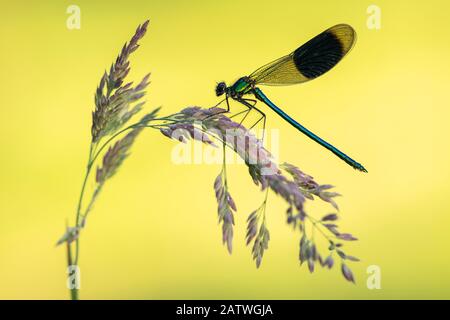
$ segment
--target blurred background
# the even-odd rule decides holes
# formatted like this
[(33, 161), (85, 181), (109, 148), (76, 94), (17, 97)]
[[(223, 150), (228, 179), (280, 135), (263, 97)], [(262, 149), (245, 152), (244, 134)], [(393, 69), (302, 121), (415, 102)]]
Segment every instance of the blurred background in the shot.
[[(272, 60), (286, 54), (330, 26), (345, 22), (357, 29), (358, 41), (349, 56), (325, 76), (299, 86), (263, 88), (268, 96), (301, 123), (365, 165), (369, 174), (357, 172), (327, 151), (300, 134), (267, 109), (267, 129), (280, 129), (280, 160), (294, 163), (322, 183), (332, 183), (343, 196), (339, 200), (342, 228), (355, 234), (361, 241), (349, 243), (346, 250), (363, 261), (351, 264), (358, 284), (345, 282), (338, 267), (331, 271), (319, 270), (312, 275), (298, 263), (298, 234), (285, 224), (285, 203), (272, 193), (269, 197), (267, 219), (272, 238), (260, 269), (256, 269), (245, 241), (245, 219), (264, 198), (252, 182), (244, 165), (229, 166), (229, 185), (238, 207), (233, 253), (231, 257), (221, 243), (221, 231), (217, 221), (216, 204), (212, 186), (220, 165), (176, 165), (170, 160), (174, 143), (153, 130), (142, 133), (118, 174), (105, 186), (80, 240), (81, 299), (333, 299), (450, 298), (449, 211), (448, 190), (450, 175), (448, 77), (450, 70), (450, 52), (448, 12), (450, 5), (447, 1), (260, 1), (76, 1), (1, 2), (1, 40), (0, 60), (1, 78), (0, 141), (2, 149), (0, 164), (0, 299), (67, 299), (65, 247), (54, 247), (67, 222), (74, 223), (76, 205), (88, 154), (94, 93), (103, 72), (109, 67), (138, 24), (150, 18), (149, 30), (138, 51), (131, 57), (132, 71), (129, 78), (137, 81), (148, 72), (152, 72), (146, 108), (163, 107), (161, 114), (171, 114), (189, 105), (210, 106), (218, 102), (213, 90), (217, 81), (233, 81)], [(379, 265), (381, 272), (381, 290), (369, 290), (366, 285), (369, 265)], [(77, 5), (81, 11), (81, 29), (69, 30), (66, 25), (68, 5)], [(374, 3), (381, 11), (381, 29), (369, 29), (367, 8)], [(321, 214), (333, 211), (317, 201), (308, 205), (309, 212)]]

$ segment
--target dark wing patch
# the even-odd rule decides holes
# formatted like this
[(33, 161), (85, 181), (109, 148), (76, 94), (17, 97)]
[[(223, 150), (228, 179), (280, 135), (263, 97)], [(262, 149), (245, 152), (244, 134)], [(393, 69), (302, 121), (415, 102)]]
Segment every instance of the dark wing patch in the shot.
[(341, 25), (337, 25), (321, 33), (297, 49), (293, 53), (293, 59), (296, 67), (307, 79), (313, 79), (325, 73), (335, 66), (346, 54), (350, 50), (354, 43), (355, 35), (353, 28), (348, 25), (342, 24)]
[(326, 30), (303, 45), (287, 56), (282, 57), (263, 66), (252, 73), (249, 77), (255, 84), (272, 85), (288, 85), (300, 83), (308, 81), (317, 77), (328, 71), (340, 61), (351, 49), (356, 39), (356, 34), (351, 26), (344, 24), (339, 24)]

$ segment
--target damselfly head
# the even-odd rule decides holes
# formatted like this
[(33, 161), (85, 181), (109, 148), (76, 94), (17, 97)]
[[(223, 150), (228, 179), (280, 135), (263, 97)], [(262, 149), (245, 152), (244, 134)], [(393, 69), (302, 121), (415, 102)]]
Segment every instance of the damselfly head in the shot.
[(216, 90), (216, 96), (220, 96), (224, 94), (226, 91), (227, 87), (225, 82), (219, 82), (216, 87), (215, 92)]

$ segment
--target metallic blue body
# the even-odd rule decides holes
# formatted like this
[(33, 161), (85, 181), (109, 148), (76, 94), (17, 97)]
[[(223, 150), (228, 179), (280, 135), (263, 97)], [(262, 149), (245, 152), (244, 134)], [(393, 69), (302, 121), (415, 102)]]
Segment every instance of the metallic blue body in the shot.
[(307, 136), (314, 141), (318, 143), (322, 146), (329, 150), (341, 159), (354, 168), (361, 171), (368, 172), (362, 165), (351, 158), (333, 146), (316, 135), (300, 124), (273, 103), (259, 88), (255, 87), (252, 91), (257, 99), (263, 102), (281, 117), (295, 128)]

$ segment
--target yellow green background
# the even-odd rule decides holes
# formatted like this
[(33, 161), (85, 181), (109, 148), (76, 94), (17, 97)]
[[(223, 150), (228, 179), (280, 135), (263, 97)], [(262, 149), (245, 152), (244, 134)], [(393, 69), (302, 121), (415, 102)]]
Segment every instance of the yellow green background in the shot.
[[(101, 76), (140, 22), (150, 18), (149, 31), (132, 59), (131, 78), (137, 80), (151, 70), (147, 109), (162, 106), (165, 115), (191, 105), (210, 106), (217, 102), (213, 89), (217, 80), (229, 82), (290, 51), (327, 27), (343, 22), (351, 24), (358, 33), (358, 42), (348, 57), (327, 75), (300, 86), (266, 88), (264, 92), (296, 119), (368, 167), (369, 174), (359, 173), (296, 131), (268, 110), (268, 129), (280, 129), (280, 159), (294, 163), (323, 183), (337, 185), (343, 227), (361, 239), (348, 245), (348, 252), (362, 258), (361, 263), (351, 263), (358, 285), (345, 282), (338, 268), (330, 272), (321, 269), (312, 275), (298, 263), (298, 235), (285, 224), (285, 202), (271, 194), (268, 205), (268, 225), (272, 238), (260, 269), (256, 269), (244, 241), (246, 217), (263, 199), (242, 165), (229, 167), (230, 190), (238, 205), (233, 255), (229, 255), (222, 245), (212, 184), (220, 165), (174, 165), (170, 156), (175, 143), (150, 130), (141, 135), (119, 173), (106, 185), (81, 237), (81, 298), (144, 299), (228, 299), (335, 299), (450, 298), (449, 224), (449, 98), (450, 48), (448, 14), (450, 3), (442, 1), (127, 1), (2, 1), (0, 15), (1, 50), (0, 169), (0, 299), (65, 299), (69, 297), (65, 284), (66, 252), (54, 244), (64, 231), (66, 220), (73, 224), (78, 194), (87, 160), (94, 92)], [(81, 7), (81, 30), (66, 29), (67, 8), (71, 3)], [(366, 8), (373, 3), (381, 7), (381, 30), (368, 30)], [(381, 267), (381, 290), (369, 290), (366, 286), (368, 265)], [(333, 210), (316, 202), (308, 206), (312, 213), (323, 214)]]

